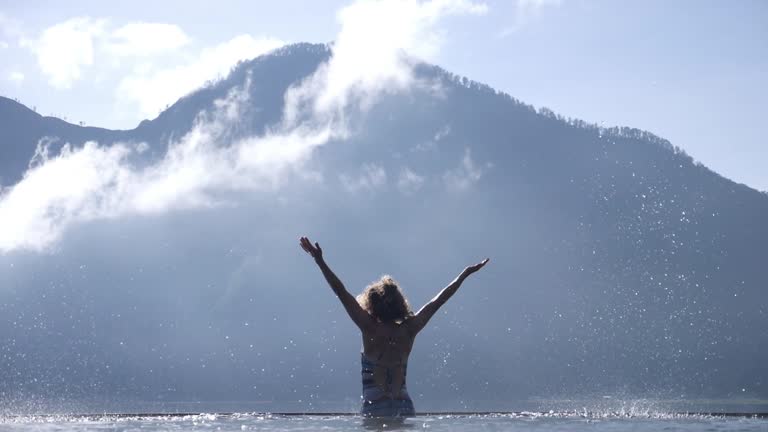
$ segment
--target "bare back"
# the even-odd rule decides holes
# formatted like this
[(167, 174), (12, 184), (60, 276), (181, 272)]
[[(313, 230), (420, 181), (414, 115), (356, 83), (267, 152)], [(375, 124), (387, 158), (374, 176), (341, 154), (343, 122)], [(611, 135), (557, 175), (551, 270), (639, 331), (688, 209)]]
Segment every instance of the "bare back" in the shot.
[(415, 334), (410, 327), (408, 321), (400, 323), (385, 323), (377, 322), (362, 330), (363, 344), (363, 355), (373, 366), (373, 376), (375, 384), (383, 391), (385, 398), (396, 399), (403, 397), (401, 390), (404, 386), (408, 359), (415, 338)]

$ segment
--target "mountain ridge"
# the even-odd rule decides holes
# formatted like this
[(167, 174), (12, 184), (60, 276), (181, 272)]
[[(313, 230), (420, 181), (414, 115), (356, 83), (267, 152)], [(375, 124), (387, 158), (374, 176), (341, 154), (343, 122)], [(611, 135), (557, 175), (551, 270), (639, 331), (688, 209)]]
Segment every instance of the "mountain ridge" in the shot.
[[(20, 116), (35, 117), (38, 123), (37, 127), (65, 137), (74, 136), (78, 137), (71, 144), (77, 147), (89, 140), (105, 140), (107, 145), (131, 135), (133, 140), (157, 142), (167, 141), (173, 136), (185, 131), (167, 131), (168, 127), (163, 123), (181, 123), (191, 125), (197, 115), (210, 107), (213, 100), (219, 98), (235, 83), (243, 81), (246, 72), (271, 59), (309, 53), (317, 57), (312, 61), (321, 62), (331, 57), (331, 44), (296, 43), (285, 46), (253, 59), (241, 61), (234, 65), (227, 76), (210, 83), (181, 97), (153, 119), (144, 119), (132, 129), (110, 129), (97, 126), (83, 126), (74, 124), (55, 116), (42, 116), (25, 105), (13, 99), (0, 95), (0, 117), (10, 116), (15, 119)], [(649, 143), (658, 145), (670, 151), (688, 156), (685, 151), (651, 132), (627, 126), (602, 127), (597, 124), (559, 114), (546, 107), (537, 108), (486, 84), (452, 73), (439, 66), (425, 63), (417, 63), (416, 68), (422, 71), (428, 71), (440, 78), (443, 78), (468, 89), (500, 97), (535, 114), (561, 122), (578, 128), (616, 137), (632, 137)], [(748, 185), (737, 182), (720, 174), (689, 156), (692, 162), (702, 166), (712, 173), (726, 180), (767, 195), (768, 191), (761, 191)], [(30, 160), (36, 146), (25, 146), (21, 154), (27, 154)], [(0, 140), (4, 142), (14, 142), (13, 138), (0, 134)], [(0, 173), (14, 171), (6, 166), (0, 165)], [(4, 152), (0, 149), (0, 160), (4, 158)], [(80, 130), (81, 134), (73, 133), (74, 130)], [(305, 76), (312, 72), (304, 70)], [(273, 123), (278, 119), (273, 118), (269, 121)], [(21, 156), (16, 156), (15, 161), (19, 161)], [(61, 142), (68, 142), (64, 137)], [(281, 89), (286, 86), (275, 86)]]
[[(14, 345), (0, 346), (0, 392), (57, 395), (63, 388), (73, 395), (127, 395), (144, 400), (226, 399), (295, 401), (298, 391), (312, 395), (322, 387), (324, 400), (344, 400), (360, 371), (347, 355), (358, 352), (357, 338), (312, 268), (297, 272), (299, 256), (294, 237), (308, 233), (333, 252), (334, 266), (352, 286), (365, 286), (373, 267), (397, 274), (414, 302), (431, 297), (439, 275), (488, 255), (493, 261), (423, 334), (433, 342), (416, 349), (409, 364), (409, 386), (426, 401), (452, 399), (481, 400), (490, 393), (507, 400), (533, 395), (594, 394), (744, 396), (766, 397), (768, 386), (768, 316), (763, 252), (768, 241), (768, 196), (722, 177), (655, 135), (629, 128), (604, 129), (526, 105), (506, 94), (424, 64), (415, 65), (416, 76), (440, 87), (416, 86), (406, 92), (384, 94), (371, 108), (350, 114), (350, 134), (313, 149), (298, 175), (290, 175), (280, 188), (239, 193), (235, 205), (149, 216), (93, 221), (73, 227), (61, 241), (61, 253), (0, 256), (0, 316), (0, 333), (14, 334)], [(122, 140), (149, 141), (151, 161), (162, 159), (169, 143), (190, 129), (196, 116), (232, 88), (247, 89), (252, 110), (238, 122), (237, 134), (256, 137), (282, 119), (285, 88), (311, 73), (329, 53), (327, 47), (307, 44), (238, 65), (228, 77), (184, 98), (160, 115), (130, 131), (99, 131), (103, 145)], [(63, 141), (89, 138), (78, 128), (62, 128)], [(30, 161), (20, 156), (15, 171), (21, 176)], [(30, 154), (37, 143), (31, 136), (45, 131), (26, 132)], [(53, 365), (48, 353), (69, 353)], [(496, 409), (486, 404), (461, 409)]]

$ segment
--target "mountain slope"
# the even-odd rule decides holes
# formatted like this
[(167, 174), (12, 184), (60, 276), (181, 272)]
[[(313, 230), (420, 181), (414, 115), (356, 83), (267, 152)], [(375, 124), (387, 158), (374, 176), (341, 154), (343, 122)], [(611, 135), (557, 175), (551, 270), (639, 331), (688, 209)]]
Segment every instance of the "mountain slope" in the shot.
[[(4, 259), (23, 263), (0, 274), (0, 281), (13, 288), (3, 292), (1, 332), (16, 335), (0, 357), (0, 391), (27, 394), (109, 394), (132, 398), (249, 400), (267, 398), (283, 403), (313, 400), (319, 386), (328, 400), (343, 400), (357, 373), (347, 354), (357, 344), (332, 297), (321, 289), (311, 268), (298, 272), (294, 237), (308, 231), (328, 240), (343, 272), (358, 283), (370, 277), (371, 267), (394, 270), (417, 300), (429, 298), (451, 271), (483, 255), (492, 256), (491, 267), (451, 302), (449, 312), (426, 331), (411, 366), (413, 387), (431, 403), (465, 397), (477, 409), (510, 409), (501, 402), (517, 398), (618, 392), (645, 396), (768, 397), (768, 309), (765, 304), (768, 275), (763, 269), (768, 238), (768, 196), (715, 174), (663, 139), (632, 128), (605, 129), (536, 109), (490, 88), (423, 63), (414, 71), (422, 84), (404, 92), (387, 94), (367, 110), (351, 114), (351, 135), (316, 148), (307, 164), (324, 181), (243, 198), (241, 207), (176, 214), (141, 221), (99, 222), (79, 228), (67, 242), (66, 255)], [(226, 79), (184, 97), (157, 118), (128, 131), (82, 128), (38, 115), (12, 102), (0, 99), (0, 173), (4, 187), (19, 181), (40, 137), (55, 136), (78, 147), (86, 140), (148, 142), (150, 158), (161, 158), (170, 142), (190, 130), (197, 116), (249, 78), (251, 107), (237, 132), (243, 136), (263, 133), (281, 120), (286, 89), (308, 75), (331, 55), (324, 45), (299, 44), (237, 66)], [(59, 364), (49, 365), (50, 352), (66, 353)], [(269, 295), (254, 295), (255, 285)]]

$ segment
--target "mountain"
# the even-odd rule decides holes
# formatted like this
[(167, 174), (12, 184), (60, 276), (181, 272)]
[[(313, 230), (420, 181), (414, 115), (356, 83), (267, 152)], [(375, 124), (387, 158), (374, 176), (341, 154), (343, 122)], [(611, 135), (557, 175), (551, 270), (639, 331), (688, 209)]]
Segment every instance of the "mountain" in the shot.
[[(433, 84), (387, 94), (365, 110), (351, 114), (351, 135), (316, 148), (307, 164), (324, 180), (246, 196), (240, 204), (136, 219), (103, 220), (77, 225), (53, 254), (10, 253), (0, 257), (0, 334), (6, 342), (0, 349), (0, 395), (11, 401), (94, 398), (116, 404), (150, 401), (170, 410), (176, 400), (265, 401), (267, 409), (355, 409), (358, 389), (357, 335), (315, 269), (294, 244), (299, 234), (312, 233), (326, 249), (330, 263), (355, 292), (381, 272), (393, 272), (415, 305), (429, 298), (467, 264), (488, 255), (492, 264), (464, 287), (420, 338), (411, 360), (409, 383), (419, 409), (515, 409), (517, 399), (612, 395), (624, 397), (768, 398), (768, 308), (765, 304), (768, 275), (764, 270), (768, 232), (768, 195), (721, 177), (666, 141), (650, 133), (626, 127), (603, 128), (532, 107), (491, 88), (425, 63), (414, 66), (418, 81)], [(38, 114), (8, 99), (0, 99), (0, 183), (7, 188), (21, 179), (40, 139), (55, 136), (60, 144), (147, 142), (149, 163), (163, 157), (170, 142), (190, 131), (197, 117), (249, 79), (249, 110), (239, 121), (238, 136), (262, 135), (282, 120), (285, 92), (332, 56), (325, 45), (297, 44), (236, 66), (228, 77), (182, 98), (157, 117), (125, 132), (81, 127)]]

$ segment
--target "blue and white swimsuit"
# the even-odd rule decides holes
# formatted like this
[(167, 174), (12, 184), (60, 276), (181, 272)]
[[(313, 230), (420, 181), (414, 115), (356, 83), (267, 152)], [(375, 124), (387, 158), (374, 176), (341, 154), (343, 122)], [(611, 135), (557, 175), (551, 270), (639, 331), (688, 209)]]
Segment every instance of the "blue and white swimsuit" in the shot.
[[(365, 354), (361, 353), (362, 375), (363, 392), (362, 397), (363, 401), (361, 410), (361, 414), (365, 416), (376, 417), (396, 417), (411, 416), (415, 415), (415, 411), (413, 403), (407, 391), (405, 380), (407, 372), (407, 364), (403, 364), (403, 382), (399, 392), (401, 398), (395, 399), (387, 397), (385, 390), (375, 383), (374, 374), (376, 363), (368, 359)], [(391, 371), (387, 368), (387, 382), (392, 383)]]

